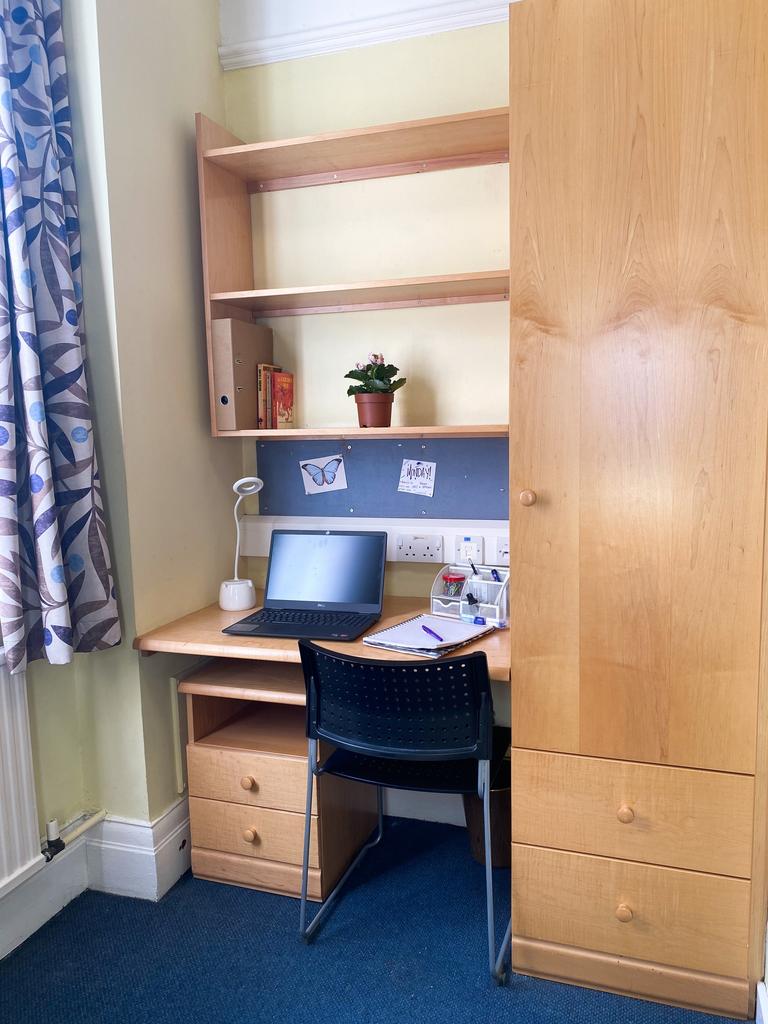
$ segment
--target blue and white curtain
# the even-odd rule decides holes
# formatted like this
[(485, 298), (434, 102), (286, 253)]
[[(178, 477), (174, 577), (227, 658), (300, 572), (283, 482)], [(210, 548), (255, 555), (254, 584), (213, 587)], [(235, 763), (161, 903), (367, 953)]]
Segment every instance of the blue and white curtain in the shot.
[(113, 646), (120, 641), (120, 629), (102, 503), (84, 361), (79, 221), (73, 162), (71, 116), (61, 23), (61, 0), (0, 0), (0, 319), (0, 640), (10, 672), (23, 670), (28, 660), (44, 658), (55, 664), (70, 662), (73, 654)]

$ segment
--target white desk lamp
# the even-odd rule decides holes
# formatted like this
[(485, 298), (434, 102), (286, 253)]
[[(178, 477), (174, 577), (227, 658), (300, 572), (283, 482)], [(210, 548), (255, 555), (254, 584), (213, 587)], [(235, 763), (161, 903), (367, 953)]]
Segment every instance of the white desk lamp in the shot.
[(234, 508), (234, 516), (236, 528), (236, 544), (234, 562), (234, 578), (221, 583), (219, 595), (219, 603), (221, 610), (234, 611), (246, 610), (254, 607), (256, 603), (256, 596), (253, 582), (249, 579), (241, 579), (238, 572), (240, 549), (240, 529), (239, 508), (244, 498), (257, 494), (263, 487), (263, 481), (256, 477), (244, 477), (235, 482), (233, 486), (234, 493), (238, 496)]

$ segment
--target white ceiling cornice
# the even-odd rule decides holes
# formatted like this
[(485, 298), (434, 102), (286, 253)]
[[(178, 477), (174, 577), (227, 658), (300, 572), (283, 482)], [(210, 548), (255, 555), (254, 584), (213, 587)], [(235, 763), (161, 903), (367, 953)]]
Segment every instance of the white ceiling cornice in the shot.
[(223, 69), (228, 70), (340, 51), (353, 48), (506, 20), (508, 16), (508, 0), (493, 2), (489, 0), (423, 0), (418, 4), (411, 0), (366, 0), (364, 6), (354, 0), (270, 0), (220, 0), (221, 40), (219, 55)]

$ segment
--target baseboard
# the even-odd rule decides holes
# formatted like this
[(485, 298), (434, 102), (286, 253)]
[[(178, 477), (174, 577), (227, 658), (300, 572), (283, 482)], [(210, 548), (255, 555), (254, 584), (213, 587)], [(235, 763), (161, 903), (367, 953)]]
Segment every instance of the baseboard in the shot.
[(760, 981), (757, 986), (756, 999), (756, 1011), (755, 1016), (756, 1024), (768, 1024), (768, 990), (764, 981)]
[(0, 903), (0, 960), (27, 939), (44, 924), (58, 913), (73, 899), (88, 888), (88, 874), (86, 844), (86, 837), (82, 835), (50, 862), (3, 897)]
[(722, 977), (709, 974), (532, 939), (514, 937), (512, 959), (514, 971), (554, 981), (568, 983), (662, 1003), (676, 1005), (726, 1016), (748, 1018), (750, 1014), (750, 986), (747, 980)]
[(190, 866), (190, 843), (188, 801), (184, 797), (170, 807), (163, 815), (151, 822), (109, 816), (87, 835), (88, 887), (99, 891), (156, 901), (160, 899)]

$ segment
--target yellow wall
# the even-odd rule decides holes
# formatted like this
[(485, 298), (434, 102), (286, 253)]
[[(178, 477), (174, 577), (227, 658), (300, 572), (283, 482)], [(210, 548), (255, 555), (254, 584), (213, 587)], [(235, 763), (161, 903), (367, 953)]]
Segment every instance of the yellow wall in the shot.
[(91, 384), (125, 640), (117, 650), (77, 658), (72, 668), (31, 667), (30, 685), (41, 816), (66, 820), (85, 807), (105, 807), (111, 814), (144, 820), (157, 816), (176, 798), (168, 676), (189, 660), (162, 656), (143, 660), (129, 647), (135, 633), (214, 600), (219, 580), (228, 574), (232, 547), (230, 485), (241, 473), (241, 444), (213, 440), (208, 433), (194, 141), (194, 114), (197, 109), (223, 120), (221, 77), (216, 50), (218, 30), (216, 3), (136, 0), (128, 6), (105, 0), (68, 0), (65, 25), (75, 124), (76, 162), (83, 228), (84, 300)]

